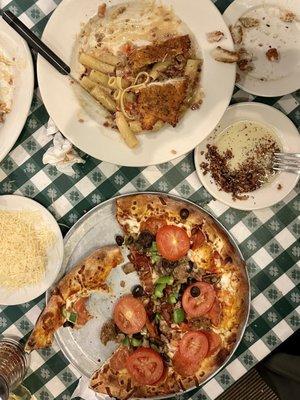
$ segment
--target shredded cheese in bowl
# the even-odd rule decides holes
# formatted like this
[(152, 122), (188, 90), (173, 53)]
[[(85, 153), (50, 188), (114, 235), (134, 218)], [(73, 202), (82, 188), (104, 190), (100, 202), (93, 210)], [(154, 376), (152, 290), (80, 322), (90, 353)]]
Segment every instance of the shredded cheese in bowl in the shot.
[(38, 283), (44, 278), (48, 259), (47, 254), (48, 249), (53, 245), (55, 239), (55, 235), (53, 231), (49, 230), (40, 213), (35, 211), (12, 211), (0, 210), (0, 286), (12, 289)]

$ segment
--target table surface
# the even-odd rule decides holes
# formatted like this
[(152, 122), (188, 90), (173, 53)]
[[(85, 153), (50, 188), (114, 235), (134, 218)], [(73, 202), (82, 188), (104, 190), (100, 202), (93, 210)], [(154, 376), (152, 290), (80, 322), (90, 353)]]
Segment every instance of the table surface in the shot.
[[(201, 185), (195, 171), (192, 152), (172, 162), (145, 168), (129, 168), (115, 166), (84, 155), (85, 164), (75, 167), (77, 173), (72, 178), (58, 172), (54, 166), (43, 166), (42, 157), (51, 142), (51, 137), (46, 136), (44, 126), (49, 118), (36, 87), (29, 116), (18, 141), (11, 152), (0, 164), (0, 194), (14, 193), (32, 197), (50, 210), (57, 219), (64, 234), (87, 211), (99, 203), (120, 193), (149, 190), (169, 192), (189, 199), (207, 208), (231, 231), (244, 255), (251, 280), (252, 302), (249, 322), (243, 339), (236, 353), (227, 367), (201, 388), (179, 397), (203, 400), (215, 398), (300, 327), (300, 295), (299, 290), (300, 272), (299, 268), (300, 250), (299, 238), (300, 234), (300, 185), (283, 201), (271, 208), (253, 212), (244, 212), (231, 209), (212, 198)], [(52, 348), (32, 353), (29, 373), (25, 380), (25, 385), (39, 400), (69, 400), (78, 382), (79, 374), (66, 360), (55, 344)], [(27, 337), (44, 305), (44, 295), (34, 301), (18, 306), (0, 307), (0, 334)], [(40, 36), (52, 12), (61, 0), (2, 0), (2, 7), (10, 10), (21, 18), (24, 23)], [(258, 100), (284, 111), (299, 128), (300, 124), (300, 91), (280, 98), (258, 98), (236, 89), (231, 102)], [(222, 13), (231, 1), (217, 0), (216, 4)]]

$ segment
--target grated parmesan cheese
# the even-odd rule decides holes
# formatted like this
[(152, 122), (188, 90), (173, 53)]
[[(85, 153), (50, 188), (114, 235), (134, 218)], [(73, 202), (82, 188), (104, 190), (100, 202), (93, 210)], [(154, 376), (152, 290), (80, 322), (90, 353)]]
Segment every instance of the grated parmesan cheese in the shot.
[(10, 211), (0, 210), (0, 283), (2, 287), (13, 288), (20, 288), (26, 285), (36, 284), (44, 278), (47, 261), (47, 249), (53, 244), (55, 237), (54, 233), (48, 229), (42, 218), (41, 213), (34, 211)]

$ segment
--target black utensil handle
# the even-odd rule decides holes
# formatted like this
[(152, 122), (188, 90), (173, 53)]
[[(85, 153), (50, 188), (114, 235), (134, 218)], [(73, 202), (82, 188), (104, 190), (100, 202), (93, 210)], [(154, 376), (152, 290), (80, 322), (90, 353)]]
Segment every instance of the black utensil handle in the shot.
[(37, 52), (45, 59), (59, 72), (64, 75), (68, 75), (71, 71), (69, 66), (62, 61), (51, 49), (47, 46), (16, 17), (11, 11), (5, 11), (1, 13), (3, 18), (17, 33), (19, 33), (22, 37), (28, 44), (32, 48)]

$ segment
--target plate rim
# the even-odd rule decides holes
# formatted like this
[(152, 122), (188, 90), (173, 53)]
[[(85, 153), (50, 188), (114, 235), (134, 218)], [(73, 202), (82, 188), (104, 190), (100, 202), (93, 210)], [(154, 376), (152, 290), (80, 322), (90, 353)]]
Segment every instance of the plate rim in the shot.
[[(34, 68), (32, 56), (28, 45), (24, 39), (19, 35), (5, 22), (1, 15), (0, 20), (0, 26), (3, 22), (9, 29), (10, 35), (13, 41), (17, 41), (17, 39), (24, 49), (24, 54), (26, 57), (26, 61), (28, 64), (29, 74), (27, 76), (28, 79), (25, 80), (28, 92), (28, 96), (27, 105), (24, 110), (24, 115), (18, 124), (18, 128), (14, 130), (15, 135), (11, 135), (13, 138), (8, 146), (4, 152), (0, 152), (0, 162), (4, 159), (11, 150), (17, 141), (23, 129), (29, 114), (32, 102), (34, 91)], [(21, 82), (20, 89), (24, 90), (23, 89), (24, 82), (24, 78), (21, 78)], [(14, 92), (13, 97), (13, 102), (16, 94)], [(12, 111), (14, 107), (14, 102), (12, 104)], [(5, 121), (1, 129), (5, 126)]]
[[(283, 86), (281, 91), (274, 92), (266, 93), (257, 89), (252, 89), (246, 86), (244, 86), (239, 82), (235, 82), (235, 84), (239, 89), (244, 91), (255, 96), (266, 97), (266, 98), (275, 97), (279, 97), (287, 95), (293, 93), (298, 90), (299, 90), (300, 86), (299, 87), (292, 90), (288, 89), (285, 89)], [(226, 24), (228, 24), (230, 19), (231, 19), (233, 11), (239, 2), (245, 0), (233, 0), (228, 6), (225, 10), (222, 15)], [(258, 5), (262, 6), (268, 3), (277, 7), (279, 5), (275, 5), (273, 0), (267, 0), (263, 3), (259, 2), (261, 0), (249, 0), (249, 2), (258, 2)], [(249, 10), (254, 7), (257, 7), (254, 5), (252, 5), (248, 7)], [(300, 72), (300, 66), (299, 68), (299, 74)], [(245, 7), (247, 7), (246, 4)], [(279, 0), (274, 0), (277, 1)]]
[[(0, 203), (3, 198), (8, 200), (12, 198), (18, 198), (19, 201), (33, 204), (36, 209), (41, 211), (42, 214), (47, 215), (47, 218), (53, 222), (54, 227), (56, 224), (57, 230), (56, 234), (57, 240), (57, 246), (59, 246), (61, 254), (60, 261), (60, 266), (57, 271), (53, 279), (47, 283), (48, 289), (44, 290), (41, 293), (40, 289), (35, 292), (38, 294), (34, 294), (34, 297), (29, 298), (25, 298), (25, 300), (12, 303), (10, 302), (1, 302), (1, 305), (8, 306), (20, 305), (33, 300), (44, 294), (46, 294), (50, 287), (56, 282), (57, 277), (60, 273), (62, 268), (64, 256), (64, 242), (61, 230), (58, 223), (54, 217), (49, 210), (37, 201), (29, 197), (17, 194), (9, 194), (5, 195), (0, 195)], [(39, 283), (35, 286), (38, 288)], [(22, 288), (15, 290), (22, 290)], [(2, 209), (0, 204), (0, 210)], [(26, 208), (26, 204), (25, 206), (24, 210)]]
[[(101, 155), (98, 151), (91, 151), (92, 144), (85, 144), (79, 139), (77, 134), (70, 134), (70, 128), (66, 128), (66, 124), (61, 117), (56, 118), (58, 113), (53, 105), (53, 99), (51, 102), (50, 98), (52, 95), (46, 94), (45, 83), (45, 77), (48, 66), (39, 54), (37, 61), (37, 72), (40, 90), (43, 101), (48, 110), (51, 117), (65, 137), (69, 139), (74, 145), (95, 158), (113, 164), (121, 165), (127, 167), (143, 167), (155, 165), (173, 160), (188, 153), (194, 149), (201, 140), (201, 137), (195, 141), (196, 131), (190, 141), (187, 141), (191, 144), (181, 151), (177, 142), (177, 154), (172, 154), (170, 150), (165, 150), (164, 155), (158, 155), (156, 159), (141, 159), (144, 154), (135, 156), (133, 153), (128, 152), (125, 158), (120, 159), (116, 159), (116, 155), (112, 156), (106, 156), (103, 150)], [(228, 87), (227, 86), (222, 99), (223, 104), (222, 109), (216, 111), (215, 123), (212, 129), (217, 125), (222, 116), (229, 104), (233, 93), (234, 87), (236, 66), (232, 64), (221, 67), (224, 69), (223, 75), (227, 77)], [(208, 6), (213, 8), (213, 13), (218, 13), (218, 22), (216, 25), (221, 24), (226, 33), (226, 46), (232, 50), (233, 48), (233, 43), (227, 26), (222, 15), (214, 3), (209, 0), (205, 0), (204, 7)], [(42, 38), (48, 45), (51, 38), (51, 22), (59, 12), (60, 8), (68, 2), (68, 0), (63, 0), (56, 8), (46, 25)], [(206, 51), (207, 59), (212, 48)], [(183, 127), (181, 133), (186, 133), (187, 128)], [(154, 148), (150, 148), (152, 154), (156, 153)], [(186, 116), (183, 121), (188, 120), (191, 116)], [(108, 146), (112, 149), (115, 142)], [(154, 140), (160, 141), (159, 137)], [(63, 87), (66, 84), (60, 83)], [(143, 152), (147, 151), (146, 146)], [(128, 151), (124, 146), (125, 152)], [(104, 134), (99, 138), (106, 136)], [(75, 124), (76, 129), (79, 127)], [(201, 117), (201, 120), (206, 119)], [(224, 68), (230, 68), (228, 70)]]
[[(227, 236), (239, 256), (244, 264), (244, 273), (248, 291), (247, 296), (245, 296), (247, 302), (243, 325), (239, 333), (239, 338), (225, 362), (204, 381), (198, 387), (196, 386), (182, 392), (174, 393), (169, 395), (144, 398), (138, 398), (139, 400), (148, 399), (156, 400), (168, 398), (178, 394), (182, 394), (203, 386), (219, 372), (229, 363), (237, 349), (244, 335), (248, 323), (251, 303), (251, 288), (250, 277), (247, 268), (246, 262), (241, 250), (239, 247), (237, 242), (230, 232), (217, 218), (213, 213), (196, 203), (192, 201), (173, 194), (163, 192), (145, 191), (140, 192), (132, 192), (115, 196), (102, 202), (94, 207), (81, 217), (69, 230), (64, 239), (64, 246), (78, 228), (98, 209), (108, 204), (114, 204), (117, 199), (134, 195), (143, 195), (147, 194), (159, 196), (166, 196), (176, 200), (183, 201), (198, 208), (213, 219), (213, 220), (222, 230)], [(55, 340), (64, 355), (77, 371), (89, 380), (92, 377), (83, 373), (73, 361), (69, 356), (68, 351), (63, 346), (60, 340), (60, 333), (58, 330), (54, 335)], [(46, 303), (48, 303), (52, 288), (49, 288), (46, 294)], [(63, 274), (67, 272), (65, 267)], [(103, 395), (103, 398), (107, 399), (107, 396)], [(63, 265), (66, 265), (65, 260)]]
[[(262, 210), (273, 206), (281, 201), (289, 195), (293, 190), (296, 186), (300, 178), (300, 176), (295, 175), (295, 182), (294, 184), (287, 193), (274, 203), (262, 207), (257, 205), (253, 205), (246, 207), (242, 206), (242, 200), (238, 200), (235, 202), (226, 200), (222, 197), (223, 191), (216, 192), (221, 195), (216, 197), (214, 192), (213, 194), (210, 189), (210, 185), (206, 185), (206, 180), (202, 181), (203, 174), (200, 168), (199, 163), (200, 151), (200, 147), (202, 143), (201, 143), (195, 148), (194, 155), (194, 162), (196, 170), (197, 175), (201, 183), (206, 190), (210, 193), (214, 200), (220, 201), (222, 203), (231, 208), (244, 211), (249, 211)], [(225, 112), (223, 118), (227, 111), (239, 106), (250, 107), (256, 106), (259, 107), (271, 109), (273, 111), (278, 112), (281, 117), (285, 117), (290, 123), (294, 124), (287, 115), (278, 109), (267, 104), (259, 102), (253, 101), (247, 102), (240, 102), (230, 105)], [(278, 175), (280, 176), (282, 173), (281, 171)], [(267, 121), (266, 124), (270, 125)], [(300, 142), (300, 136), (299, 138), (299, 144)], [(238, 204), (241, 204), (239, 207)]]

